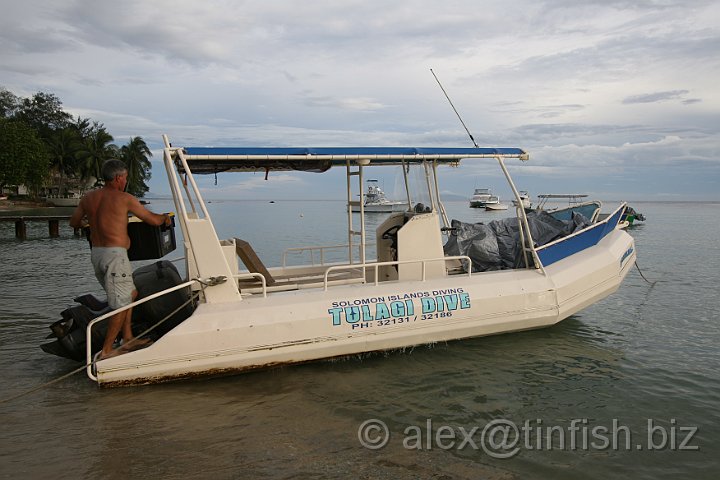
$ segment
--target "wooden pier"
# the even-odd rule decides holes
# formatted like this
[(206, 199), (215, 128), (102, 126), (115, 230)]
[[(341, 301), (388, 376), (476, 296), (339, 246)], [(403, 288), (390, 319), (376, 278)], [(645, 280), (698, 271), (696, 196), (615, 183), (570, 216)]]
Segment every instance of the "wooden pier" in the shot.
[[(70, 215), (36, 215), (23, 215), (19, 216), (0, 216), (0, 222), (15, 222), (15, 237), (19, 239), (27, 239), (27, 222), (48, 222), (48, 226), (49, 236), (52, 238), (59, 237), (59, 226), (61, 219), (66, 221), (70, 219)], [(80, 236), (81, 232), (81, 229), (74, 229), (75, 236)]]

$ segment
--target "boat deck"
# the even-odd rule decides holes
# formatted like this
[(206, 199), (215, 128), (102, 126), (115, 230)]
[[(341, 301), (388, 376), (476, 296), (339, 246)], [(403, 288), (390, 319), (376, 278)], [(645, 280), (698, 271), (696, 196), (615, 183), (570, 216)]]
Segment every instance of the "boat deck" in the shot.
[[(348, 265), (346, 269), (327, 272), (327, 284), (326, 277), (327, 265), (306, 271), (290, 273), (285, 268), (269, 269), (271, 282), (266, 276), (266, 285), (265, 290), (269, 292), (288, 291), (313, 288), (322, 288), (326, 286), (365, 283), (365, 275), (362, 267)], [(239, 290), (242, 295), (263, 293), (262, 281), (258, 278), (241, 278), (237, 281)], [(250, 271), (240, 273), (250, 274)]]

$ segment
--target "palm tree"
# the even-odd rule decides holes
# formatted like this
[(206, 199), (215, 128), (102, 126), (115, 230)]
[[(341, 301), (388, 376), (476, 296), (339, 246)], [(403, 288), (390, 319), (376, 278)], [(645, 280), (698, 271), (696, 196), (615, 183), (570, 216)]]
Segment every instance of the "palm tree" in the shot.
[(96, 184), (101, 183), (102, 178), (101, 171), (101, 167), (104, 161), (115, 156), (118, 152), (118, 147), (110, 143), (114, 140), (101, 123), (94, 122), (87, 135), (83, 139), (83, 146), (77, 153), (77, 157), (80, 162), (79, 167), (82, 179), (86, 179), (92, 177), (96, 177)]
[(130, 139), (129, 143), (121, 147), (120, 152), (121, 158), (127, 166), (128, 170), (128, 184), (127, 191), (133, 195), (142, 198), (149, 189), (145, 182), (151, 178), (151, 164), (148, 157), (152, 157), (152, 153), (144, 140), (138, 136)]
[(59, 187), (62, 192), (65, 176), (73, 174), (75, 169), (75, 155), (82, 145), (78, 130), (72, 126), (70, 126), (53, 131), (46, 141), (50, 155), (51, 165), (57, 168), (60, 178)]

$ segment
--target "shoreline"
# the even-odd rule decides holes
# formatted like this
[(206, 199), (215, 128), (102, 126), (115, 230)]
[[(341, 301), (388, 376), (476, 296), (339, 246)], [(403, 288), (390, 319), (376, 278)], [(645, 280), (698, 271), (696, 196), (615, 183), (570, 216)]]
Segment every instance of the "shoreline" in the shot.
[(58, 208), (53, 205), (47, 202), (40, 200), (15, 200), (7, 199), (5, 200), (0, 200), (0, 211), (11, 211), (24, 210), (32, 208)]

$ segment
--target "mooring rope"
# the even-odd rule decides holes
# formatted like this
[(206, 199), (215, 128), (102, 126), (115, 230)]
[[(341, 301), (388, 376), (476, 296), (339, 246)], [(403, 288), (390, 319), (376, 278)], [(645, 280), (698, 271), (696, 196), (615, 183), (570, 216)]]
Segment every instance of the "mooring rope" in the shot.
[(635, 262), (635, 265), (640, 275), (646, 282), (652, 286), (653, 284), (654, 286), (657, 281), (652, 281), (652, 282), (647, 279), (642, 272), (638, 264), (637, 259)]
[[(0, 405), (22, 397), (57, 383), (87, 369), (87, 367), (97, 363), (94, 359), (88, 364), (86, 364), (66, 374), (20, 393), (0, 400)], [(200, 291), (190, 296), (190, 298), (158, 322), (135, 337), (136, 338), (141, 338), (155, 329), (178, 312), (188, 304), (196, 299), (200, 297)], [(203, 293), (205, 288), (223, 283), (227, 280), (223, 275), (218, 277), (211, 277), (205, 280), (198, 278), (192, 279), (201, 284)], [(114, 351), (120, 349), (122, 344), (112, 350)], [(91, 339), (86, 339), (86, 341), (91, 341)]]

